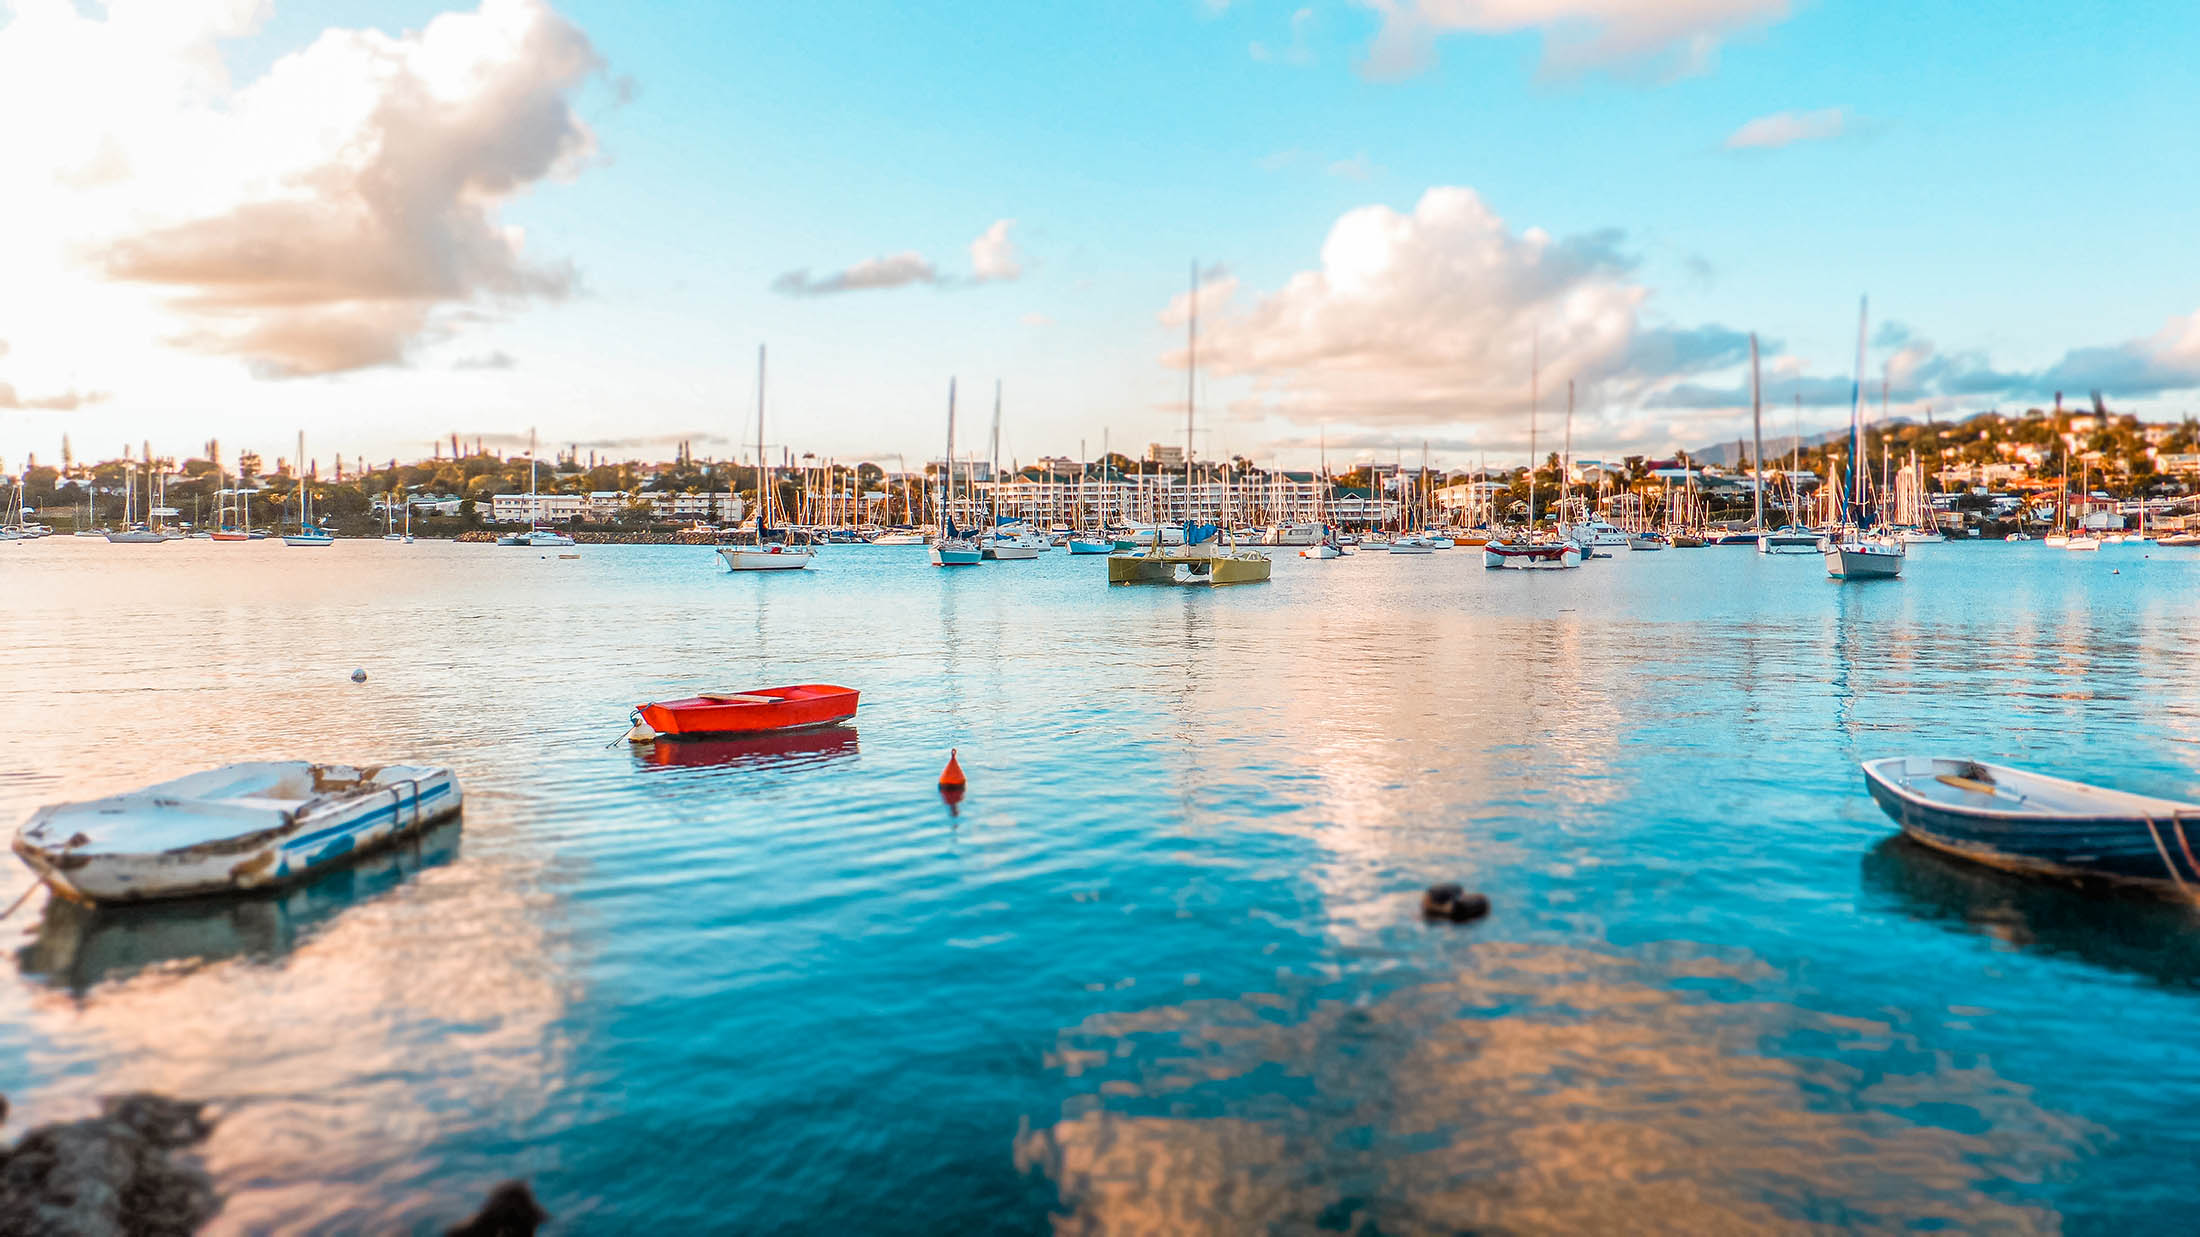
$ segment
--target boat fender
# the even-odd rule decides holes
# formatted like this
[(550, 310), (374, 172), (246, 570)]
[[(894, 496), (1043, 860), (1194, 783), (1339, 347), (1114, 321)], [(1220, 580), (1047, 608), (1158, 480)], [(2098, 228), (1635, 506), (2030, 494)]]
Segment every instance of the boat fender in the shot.
[(362, 668), (356, 668), (351, 672), (350, 679), (355, 683), (363, 683), (367, 681), (368, 677), (367, 672)]
[(1447, 882), (1433, 885), (1425, 892), (1422, 902), (1422, 913), (1427, 919), (1455, 922), (1469, 922), (1488, 915), (1490, 905), (1488, 898), (1480, 893), (1465, 891), (1459, 884)]

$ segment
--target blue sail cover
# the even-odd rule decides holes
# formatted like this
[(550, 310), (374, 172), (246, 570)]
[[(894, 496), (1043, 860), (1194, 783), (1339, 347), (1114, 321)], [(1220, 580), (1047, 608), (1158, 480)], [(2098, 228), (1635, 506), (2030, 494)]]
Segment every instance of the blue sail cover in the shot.
[(1219, 526), (1214, 524), (1206, 524), (1186, 523), (1184, 542), (1187, 546), (1198, 545), (1216, 536), (1219, 531)]

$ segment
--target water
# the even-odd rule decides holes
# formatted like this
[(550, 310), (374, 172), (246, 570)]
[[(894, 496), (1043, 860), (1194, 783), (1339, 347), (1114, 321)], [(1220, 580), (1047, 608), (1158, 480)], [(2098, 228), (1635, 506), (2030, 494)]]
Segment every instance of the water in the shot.
[[(1817, 562), (1712, 548), (1623, 558), (1569, 573), (1484, 573), (1474, 552), (1280, 563), (1267, 586), (1109, 589), (1094, 557), (937, 572), (918, 550), (831, 549), (810, 573), (730, 576), (701, 548), (584, 548), (581, 558), (450, 543), (123, 547), (53, 539), (0, 547), (0, 818), (232, 760), (279, 756), (451, 763), (468, 793), (464, 825), (280, 899), (92, 917), (34, 900), (5, 924), (14, 965), (0, 976), (0, 1085), (23, 1125), (81, 1114), (95, 1095), (135, 1087), (214, 1099), (226, 1115), (207, 1149), (231, 1230), (437, 1231), (505, 1176), (527, 1176), (567, 1231), (1776, 1231), (1831, 1226), (2021, 1231), (2189, 1230), (2200, 1149), (2200, 918), (2162, 903), (2083, 897), (1952, 864), (1892, 841), (1854, 766), (1875, 754), (1945, 750), (2199, 799), (2200, 663), (2189, 651), (2200, 555), (2124, 547), (2086, 556), (2005, 544), (1915, 547), (1904, 581), (1835, 585)], [(633, 702), (699, 688), (839, 681), (865, 693), (857, 728), (776, 750), (612, 748)], [(1444, 878), (1490, 893), (1493, 918), (1465, 930), (1419, 922), (1419, 889)], [(951, 745), (971, 776), (958, 816), (932, 786)]]

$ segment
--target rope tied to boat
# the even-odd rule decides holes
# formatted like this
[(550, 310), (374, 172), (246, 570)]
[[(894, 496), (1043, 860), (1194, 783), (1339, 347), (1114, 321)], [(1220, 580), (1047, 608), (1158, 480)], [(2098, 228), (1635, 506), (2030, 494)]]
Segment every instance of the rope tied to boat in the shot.
[[(2144, 815), (2140, 818), (2146, 823), (2152, 840), (2180, 894), (2191, 898), (2191, 892), (2186, 881), (2177, 868), (2163, 841), (2160, 831), (2151, 815)], [(2178, 813), (2173, 810), (2171, 814), (2171, 823), (2177, 827), (2181, 847), (2185, 852), (2189, 865), (2192, 861), (2192, 853), (2185, 841)], [(2196, 865), (2196, 874), (2200, 874), (2200, 865)]]

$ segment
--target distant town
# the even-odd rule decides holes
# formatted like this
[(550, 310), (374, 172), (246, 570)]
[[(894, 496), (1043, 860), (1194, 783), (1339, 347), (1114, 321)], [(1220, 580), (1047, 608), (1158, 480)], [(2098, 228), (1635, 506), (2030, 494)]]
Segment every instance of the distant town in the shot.
[[(542, 458), (492, 452), (453, 435), (418, 460), (272, 459), (210, 441), (190, 458), (154, 456), (147, 445), (95, 463), (78, 459), (64, 436), (56, 463), (30, 457), (9, 477), (9, 508), (20, 520), (72, 531), (149, 522), (193, 528), (236, 525), (271, 529), (299, 522), (301, 477), (316, 521), (340, 533), (364, 536), (406, 523), (418, 535), (451, 537), (515, 526), (551, 524), (604, 533), (706, 535), (752, 518), (760, 475), (755, 463), (699, 458), (682, 444), (669, 461), (610, 460), (569, 448)], [(1340, 472), (1264, 469), (1244, 458), (1186, 463), (1182, 447), (1156, 443), (1135, 459), (1118, 452), (1091, 461), (1044, 455), (1034, 463), (936, 460), (907, 472), (783, 451), (768, 470), (778, 520), (807, 527), (916, 526), (935, 520), (944, 476), (973, 511), (1045, 524), (1100, 525), (1216, 517), (1251, 525), (1325, 521), (1347, 527), (1515, 518), (1527, 510), (1532, 482), (1526, 467), (1437, 468), (1405, 463), (1360, 463)], [(2033, 408), (2017, 414), (1983, 413), (1954, 422), (1892, 420), (1866, 432), (1867, 477), (1872, 487), (1902, 491), (1943, 525), (2052, 518), (2062, 495), (2074, 520), (2144, 500), (2165, 512), (2189, 512), (2200, 476), (2200, 421), (2150, 422), (2108, 410), (2096, 399), (2091, 409)], [(1769, 518), (1808, 518), (1812, 501), (1848, 471), (1846, 434), (1766, 439), (1762, 472), (1747, 441), (1655, 458), (1544, 457), (1532, 477), (1536, 518), (1550, 515), (1563, 499), (1615, 517), (1669, 511), (1682, 497), (1709, 521), (1752, 519), (1761, 475)]]

